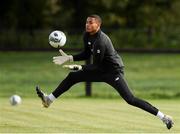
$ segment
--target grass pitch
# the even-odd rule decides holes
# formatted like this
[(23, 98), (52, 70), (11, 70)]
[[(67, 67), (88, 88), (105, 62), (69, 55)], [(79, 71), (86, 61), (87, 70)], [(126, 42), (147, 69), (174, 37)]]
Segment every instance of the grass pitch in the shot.
[[(13, 94), (17, 94), (24, 97), (33, 97), (33, 91), (36, 85), (40, 85), (40, 87), (48, 93), (49, 93), (58, 86), (58, 85), (67, 75), (69, 71), (66, 69), (64, 69), (60, 66), (53, 64), (52, 59), (53, 56), (59, 55), (59, 52), (0, 52), (0, 90), (0, 97), (10, 96)], [(180, 98), (180, 86), (179, 82), (180, 76), (180, 54), (121, 54), (122, 57), (125, 64), (125, 76), (130, 87), (134, 93), (136, 95), (140, 97), (153, 98), (160, 98), (169, 99)], [(120, 97), (119, 96), (112, 87), (104, 83), (93, 83), (93, 97), (110, 98)], [(70, 91), (64, 94), (67, 97), (75, 97), (84, 96), (84, 83), (80, 83), (72, 87)], [(75, 62), (75, 64), (84, 64), (81, 62)]]
[[(133, 133), (180, 133), (180, 82), (179, 84), (180, 76), (180, 54), (122, 54), (122, 57), (126, 66), (125, 71), (127, 81), (132, 90), (137, 97), (147, 99), (155, 106), (165, 113), (174, 116), (175, 126), (171, 131), (166, 129), (164, 124), (159, 119), (137, 108), (130, 106), (124, 102), (115, 90), (105, 83), (93, 83), (93, 98), (88, 98), (84, 97), (84, 83), (77, 84), (59, 98), (50, 108), (46, 109), (42, 108), (41, 103), (34, 91), (37, 84), (46, 92), (49, 93), (65, 78), (69, 71), (62, 68), (52, 63), (52, 57), (58, 55), (58, 52), (0, 52), (0, 129), (0, 133), (63, 133)], [(16, 107), (11, 106), (9, 103), (9, 97), (14, 94), (17, 94), (21, 96), (23, 100), (22, 104)], [(77, 64), (82, 64), (82, 62), (78, 62)]]
[(50, 108), (46, 109), (41, 106), (41, 101), (35, 98), (27, 99), (28, 98), (23, 99), (23, 103), (18, 106), (11, 106), (9, 103), (7, 98), (2, 98), (4, 99), (0, 99), (0, 109), (1, 113), (0, 124), (0, 132), (3, 133), (67, 133), (180, 133), (180, 100), (147, 100), (158, 107), (160, 107), (163, 112), (171, 114), (174, 117), (175, 125), (171, 130), (168, 130), (162, 122), (158, 118), (147, 113), (137, 108), (130, 106), (120, 99), (91, 99), (86, 98), (68, 99), (60, 98), (52, 104)]

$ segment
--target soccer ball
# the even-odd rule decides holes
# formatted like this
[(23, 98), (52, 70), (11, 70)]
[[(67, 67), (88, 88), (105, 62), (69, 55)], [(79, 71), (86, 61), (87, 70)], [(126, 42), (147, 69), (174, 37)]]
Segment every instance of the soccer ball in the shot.
[(52, 47), (57, 48), (59, 48), (65, 45), (66, 41), (66, 35), (61, 31), (56, 30), (56, 31), (51, 32), (49, 36), (49, 43)]
[(12, 95), (10, 98), (10, 104), (14, 106), (17, 105), (21, 104), (22, 101), (20, 96), (16, 95)]

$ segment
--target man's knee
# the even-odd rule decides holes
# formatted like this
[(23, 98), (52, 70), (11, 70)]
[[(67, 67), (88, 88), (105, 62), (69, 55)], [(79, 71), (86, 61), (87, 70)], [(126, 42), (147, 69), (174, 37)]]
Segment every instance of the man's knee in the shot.
[(67, 79), (71, 81), (75, 81), (77, 79), (76, 74), (76, 72), (70, 72), (66, 78)]
[(127, 103), (131, 105), (135, 105), (136, 101), (136, 98), (134, 96), (130, 96), (132, 97), (129, 97), (125, 99)]

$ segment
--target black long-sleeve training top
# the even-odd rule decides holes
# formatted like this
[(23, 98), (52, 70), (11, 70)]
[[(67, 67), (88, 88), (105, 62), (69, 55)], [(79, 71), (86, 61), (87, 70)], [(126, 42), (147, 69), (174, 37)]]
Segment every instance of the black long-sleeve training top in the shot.
[(75, 61), (85, 60), (88, 59), (92, 54), (93, 59), (93, 63), (88, 65), (84, 65), (83, 68), (83, 70), (95, 70), (105, 72), (116, 72), (124, 67), (123, 61), (114, 48), (110, 39), (105, 33), (100, 30), (96, 33), (97, 34), (91, 35), (88, 33), (84, 33), (83, 37), (84, 45), (84, 51), (76, 55), (73, 55), (74, 62)]

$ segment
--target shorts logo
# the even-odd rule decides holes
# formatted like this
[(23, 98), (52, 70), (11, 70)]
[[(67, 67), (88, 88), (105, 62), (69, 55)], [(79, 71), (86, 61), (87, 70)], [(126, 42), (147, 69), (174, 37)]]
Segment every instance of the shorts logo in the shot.
[(100, 53), (100, 50), (98, 48), (97, 53)]
[(117, 77), (116, 76), (115, 81), (119, 80), (119, 77)]

